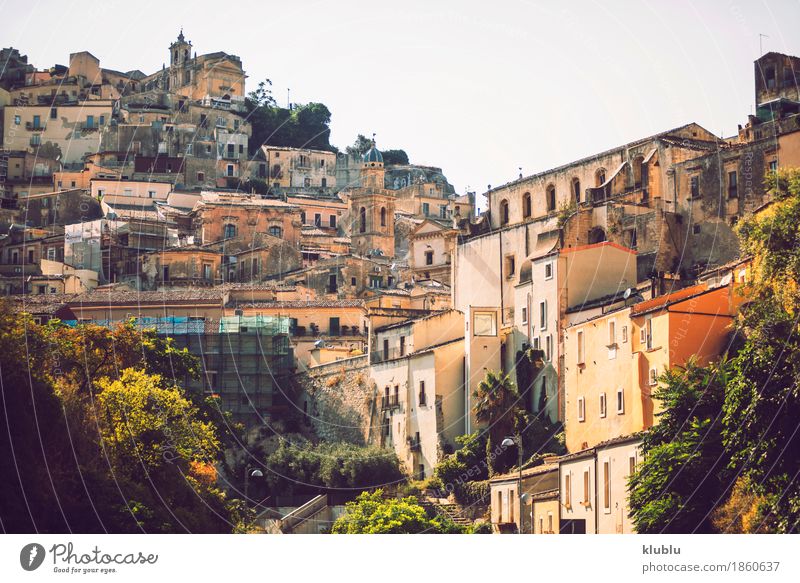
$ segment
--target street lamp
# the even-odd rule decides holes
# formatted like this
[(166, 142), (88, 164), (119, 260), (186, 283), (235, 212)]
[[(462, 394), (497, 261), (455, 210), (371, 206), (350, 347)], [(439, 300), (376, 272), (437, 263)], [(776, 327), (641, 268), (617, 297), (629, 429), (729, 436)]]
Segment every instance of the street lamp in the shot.
[(263, 478), (264, 474), (261, 469), (256, 468), (248, 467), (245, 472), (244, 485), (244, 494), (245, 504), (249, 503), (248, 502), (248, 486), (250, 477), (257, 478)]
[(521, 436), (517, 434), (516, 438), (506, 437), (500, 444), (505, 448), (516, 445), (518, 452), (518, 496), (520, 505), (519, 516), (519, 526), (518, 533), (523, 535), (523, 520), (522, 513), (524, 504), (527, 502), (527, 494), (523, 494), (522, 489), (522, 475), (523, 453)]

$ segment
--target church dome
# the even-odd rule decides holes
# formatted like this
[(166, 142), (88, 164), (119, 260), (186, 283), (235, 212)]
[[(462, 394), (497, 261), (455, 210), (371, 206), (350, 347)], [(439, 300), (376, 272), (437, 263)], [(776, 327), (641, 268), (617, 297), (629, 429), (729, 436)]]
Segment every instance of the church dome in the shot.
[(369, 150), (363, 155), (362, 159), (364, 163), (383, 163), (383, 157), (381, 153), (375, 146), (374, 141), (373, 144)]

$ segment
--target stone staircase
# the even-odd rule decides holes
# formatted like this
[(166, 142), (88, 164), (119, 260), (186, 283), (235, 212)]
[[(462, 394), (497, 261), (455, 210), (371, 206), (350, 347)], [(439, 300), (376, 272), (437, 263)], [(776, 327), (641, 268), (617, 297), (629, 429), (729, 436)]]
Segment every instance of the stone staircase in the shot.
[(426, 497), (419, 502), (425, 509), (450, 520), (460, 526), (467, 526), (472, 524), (472, 521), (462, 515), (460, 507), (456, 504), (451, 502), (446, 499)]

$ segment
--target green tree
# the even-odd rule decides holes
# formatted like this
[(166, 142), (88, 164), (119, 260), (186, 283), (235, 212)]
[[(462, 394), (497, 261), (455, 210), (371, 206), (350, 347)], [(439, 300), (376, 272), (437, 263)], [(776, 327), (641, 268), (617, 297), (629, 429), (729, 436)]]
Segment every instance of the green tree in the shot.
[(515, 385), (508, 375), (488, 370), (485, 378), (481, 381), (473, 395), (475, 401), (473, 408), (477, 422), (486, 424), (488, 437), (486, 446), (487, 460), (490, 471), (504, 472), (510, 465), (498, 449), (505, 438), (512, 435), (520, 433), (526, 425), (524, 404)]
[(663, 409), (655, 426), (642, 436), (643, 461), (630, 479), (630, 514), (638, 533), (675, 533), (712, 532), (711, 512), (729, 484), (726, 468), (729, 457), (722, 444), (721, 409), (728, 377), (729, 364), (725, 362), (707, 367), (700, 367), (691, 359), (684, 368), (676, 368), (664, 373), (660, 379), (660, 385), (653, 396), (662, 403)]
[(373, 492), (362, 492), (356, 500), (346, 504), (345, 514), (335, 521), (330, 532), (334, 534), (423, 534), (460, 533), (464, 531), (451, 521), (437, 516), (430, 517), (414, 496), (399, 499), (395, 498), (384, 498), (382, 490), (378, 489)]
[(362, 134), (358, 134), (357, 138), (352, 145), (346, 147), (346, 153), (351, 156), (361, 156), (367, 152), (372, 146), (372, 140), (368, 138)]
[(390, 149), (388, 150), (382, 150), (381, 152), (384, 161), (384, 165), (409, 165), (409, 158), (406, 152), (401, 149)]
[(489, 477), (489, 468), (486, 453), (486, 445), (487, 439), (485, 433), (475, 432), (474, 433), (457, 437), (456, 442), (460, 447), (440, 461), (434, 469), (434, 474), (440, 481), (445, 492), (453, 492), (457, 500), (463, 504), (475, 503), (476, 484), (484, 484)]

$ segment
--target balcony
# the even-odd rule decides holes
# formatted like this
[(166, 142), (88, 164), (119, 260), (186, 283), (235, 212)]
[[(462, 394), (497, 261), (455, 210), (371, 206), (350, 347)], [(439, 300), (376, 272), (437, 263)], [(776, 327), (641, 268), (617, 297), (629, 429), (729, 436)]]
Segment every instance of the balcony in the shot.
[(372, 364), (380, 363), (399, 358), (405, 356), (406, 352), (405, 350), (401, 352), (400, 348), (394, 348), (387, 351), (372, 351), (370, 360)]
[(421, 442), (415, 439), (409, 438), (408, 441), (409, 450), (412, 452), (420, 452), (421, 450)]
[(42, 131), (46, 130), (46, 124), (39, 123), (37, 124), (33, 122), (26, 122), (25, 125), (26, 130), (31, 131)]
[(399, 395), (393, 395), (391, 396), (383, 396), (381, 402), (381, 410), (387, 410), (397, 408), (400, 406), (399, 399)]

